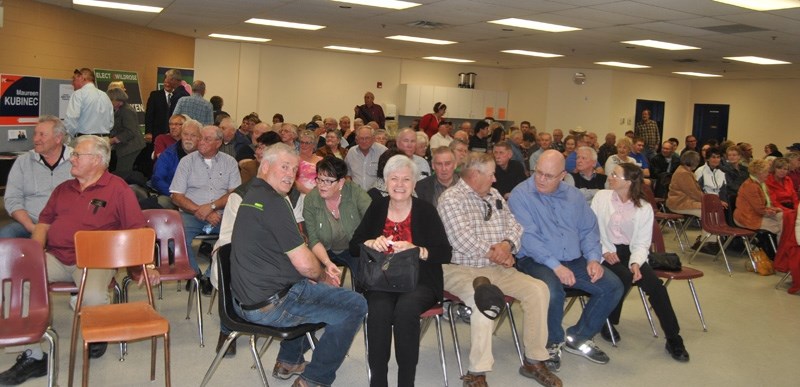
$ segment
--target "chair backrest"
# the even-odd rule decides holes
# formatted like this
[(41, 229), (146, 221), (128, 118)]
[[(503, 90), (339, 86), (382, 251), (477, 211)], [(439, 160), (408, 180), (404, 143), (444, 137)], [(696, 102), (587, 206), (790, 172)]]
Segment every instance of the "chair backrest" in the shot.
[(651, 252), (662, 253), (666, 252), (666, 249), (662, 231), (659, 223), (654, 221), (653, 223), (653, 227), (651, 245)]
[(658, 207), (654, 193), (650, 186), (646, 184), (642, 184), (642, 190), (644, 193), (647, 200), (651, 205), (654, 211), (659, 211)]
[[(31, 239), (11, 238), (0, 238), (0, 346), (17, 345), (39, 341), (49, 325), (50, 317), (49, 296), (44, 252), (40, 243)], [(23, 290), (26, 284), (29, 289), (27, 301)]]
[(235, 330), (238, 324), (245, 321), (236, 313), (233, 304), (233, 300), (231, 288), (231, 261), (230, 257), (231, 251), (231, 244), (225, 244), (219, 248), (217, 257), (218, 273), (219, 306), (218, 311), (221, 323), (228, 328)]
[(148, 264), (152, 262), (155, 240), (155, 230), (148, 228), (141, 229), (88, 231), (77, 231), (74, 237), (77, 266), (83, 268), (108, 269)]
[(155, 231), (156, 237), (157, 260), (159, 265), (167, 265), (179, 262), (189, 263), (188, 254), (186, 249), (185, 236), (182, 217), (178, 211), (165, 209), (149, 209), (142, 211), (147, 223), (147, 227), (151, 228)]
[(727, 227), (724, 208), (718, 196), (713, 194), (703, 194), (701, 205), (701, 227), (706, 231), (713, 233), (719, 229), (723, 229)]

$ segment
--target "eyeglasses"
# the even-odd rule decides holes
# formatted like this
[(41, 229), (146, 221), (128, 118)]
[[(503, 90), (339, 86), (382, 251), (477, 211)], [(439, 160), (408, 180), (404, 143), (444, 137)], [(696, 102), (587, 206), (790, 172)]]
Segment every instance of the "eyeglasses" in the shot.
[(491, 219), (493, 212), (491, 204), (488, 201), (484, 200), (487, 210), (487, 212), (484, 218), (484, 221), (488, 221)]
[(300, 145), (312, 145), (313, 143), (314, 142), (308, 141), (299, 141)]
[(89, 153), (85, 153), (71, 152), (69, 156), (71, 157), (69, 158), (77, 158), (81, 156), (98, 156), (95, 154)]
[(622, 180), (628, 180), (623, 176), (625, 175), (619, 175), (615, 172), (611, 172), (609, 176), (612, 178)]
[(535, 177), (546, 181), (552, 181), (560, 178), (563, 171), (558, 173), (554, 175), (550, 174), (546, 174), (538, 170), (535, 170), (534, 173)]
[(325, 179), (317, 177), (315, 180), (318, 185), (326, 186), (330, 186), (334, 184), (340, 180), (341, 179)]

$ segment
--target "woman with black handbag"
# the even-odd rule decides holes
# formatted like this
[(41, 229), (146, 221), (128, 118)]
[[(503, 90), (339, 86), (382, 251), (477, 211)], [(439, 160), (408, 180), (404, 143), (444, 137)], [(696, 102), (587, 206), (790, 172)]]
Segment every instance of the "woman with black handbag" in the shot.
[(413, 386), (419, 354), (420, 315), (442, 299), (443, 293), (442, 265), (450, 262), (452, 250), (445, 233), (444, 227), (435, 208), (427, 202), (412, 196), (417, 179), (418, 170), (414, 162), (405, 155), (396, 155), (389, 159), (383, 171), (389, 196), (374, 200), (367, 210), (350, 243), (350, 253), (354, 256), (360, 255), (362, 244), (369, 248), (388, 255), (401, 253), (408, 250), (418, 249), (418, 280), (415, 288), (408, 292), (392, 292), (364, 289), (369, 309), (367, 318), (368, 362), (371, 373), (370, 386), (387, 386), (388, 362), (391, 356), (392, 328), (399, 339), (395, 341), (395, 355), (398, 366), (397, 386)]
[(618, 305), (608, 318), (613, 324), (611, 328), (605, 327), (601, 330), (601, 336), (608, 341), (613, 337), (620, 342), (619, 334), (613, 326), (618, 324), (625, 297), (635, 282), (647, 294), (667, 340), (666, 349), (673, 359), (682, 362), (689, 362), (689, 355), (684, 346), (682, 338), (679, 334), (679, 325), (668, 294), (662, 282), (655, 274), (647, 262), (648, 253), (651, 244), (654, 214), (643, 192), (644, 176), (641, 168), (633, 164), (625, 163), (615, 166), (609, 173), (608, 190), (601, 190), (594, 197), (591, 206), (597, 217), (604, 260), (603, 265), (615, 273), (624, 285), (624, 294)]

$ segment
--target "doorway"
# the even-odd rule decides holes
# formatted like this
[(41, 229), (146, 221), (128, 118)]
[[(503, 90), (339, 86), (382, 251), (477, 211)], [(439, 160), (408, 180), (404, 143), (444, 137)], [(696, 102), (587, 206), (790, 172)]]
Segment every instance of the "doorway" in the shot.
[(709, 140), (714, 140), (720, 142), (727, 141), (729, 116), (729, 105), (709, 104), (694, 104), (693, 128), (692, 133), (698, 140), (698, 145), (704, 144)]
[(643, 110), (650, 110), (650, 119), (656, 122), (658, 126), (658, 133), (659, 139), (663, 142), (664, 115), (665, 105), (664, 101), (636, 99), (636, 109), (634, 121), (637, 122), (641, 121), (642, 113)]

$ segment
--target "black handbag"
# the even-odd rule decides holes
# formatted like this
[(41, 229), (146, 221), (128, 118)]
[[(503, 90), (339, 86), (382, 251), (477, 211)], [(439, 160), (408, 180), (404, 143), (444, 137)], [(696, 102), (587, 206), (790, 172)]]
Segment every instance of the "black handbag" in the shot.
[(360, 261), (356, 278), (356, 288), (362, 291), (409, 292), (415, 289), (418, 281), (420, 249), (418, 247), (395, 253), (383, 253), (361, 244)]
[(648, 256), (648, 262), (652, 269), (656, 270), (669, 271), (677, 272), (682, 270), (682, 266), (679, 255), (675, 253), (661, 253), (651, 252)]

